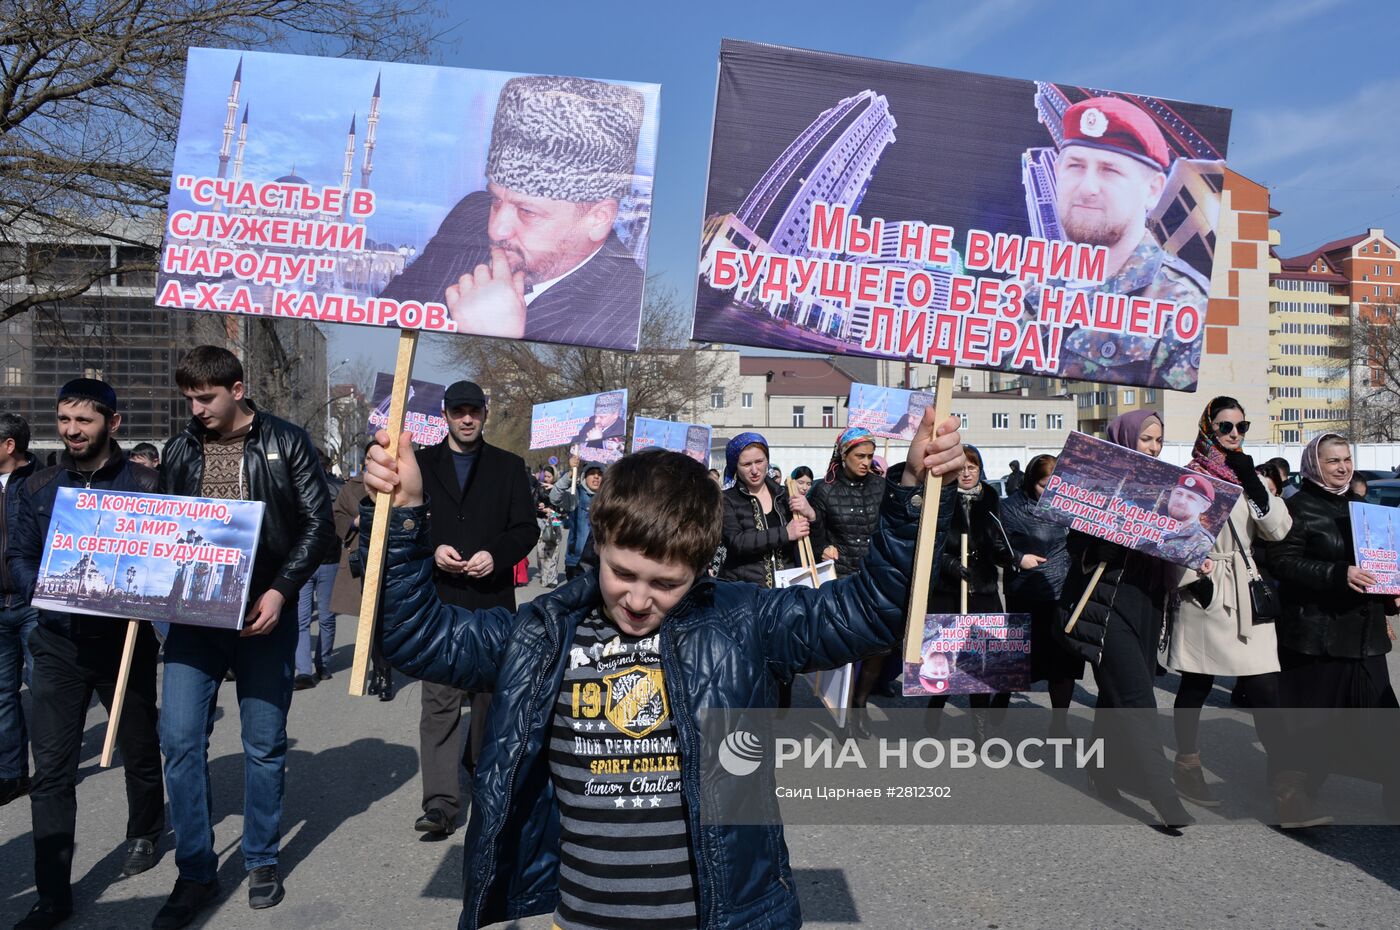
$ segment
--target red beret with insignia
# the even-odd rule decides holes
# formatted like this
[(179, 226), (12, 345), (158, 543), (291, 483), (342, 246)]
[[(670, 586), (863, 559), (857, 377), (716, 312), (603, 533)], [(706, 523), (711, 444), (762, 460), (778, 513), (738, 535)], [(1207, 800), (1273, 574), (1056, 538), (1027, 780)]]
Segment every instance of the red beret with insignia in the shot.
[(1215, 497), (1215, 489), (1209, 480), (1202, 476), (1188, 473), (1182, 475), (1179, 479), (1177, 487), (1195, 493), (1213, 504)]
[(1096, 97), (1075, 103), (1064, 113), (1062, 149), (1070, 145), (1079, 145), (1124, 154), (1156, 170), (1166, 171), (1170, 168), (1171, 154), (1164, 136), (1152, 118), (1137, 105), (1119, 97)]

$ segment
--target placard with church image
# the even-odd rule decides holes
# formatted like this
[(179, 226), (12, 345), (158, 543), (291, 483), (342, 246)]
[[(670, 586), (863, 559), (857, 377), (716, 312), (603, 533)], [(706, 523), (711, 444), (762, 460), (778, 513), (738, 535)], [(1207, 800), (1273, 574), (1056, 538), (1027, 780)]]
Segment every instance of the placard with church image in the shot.
[(265, 505), (261, 502), (206, 499), (77, 488), (58, 489), (31, 604), (43, 610), (176, 623), (236, 630), (241, 630)]
[(726, 39), (722, 45), (699, 267), (693, 339), (789, 350), (908, 359), (944, 365), (1185, 390), (1197, 383), (1223, 186), (1230, 110), (1115, 90), (990, 76)]
[(175, 309), (461, 333), (633, 351), (637, 348), (646, 264), (659, 109), (658, 84), (207, 48), (190, 50), (155, 303)]

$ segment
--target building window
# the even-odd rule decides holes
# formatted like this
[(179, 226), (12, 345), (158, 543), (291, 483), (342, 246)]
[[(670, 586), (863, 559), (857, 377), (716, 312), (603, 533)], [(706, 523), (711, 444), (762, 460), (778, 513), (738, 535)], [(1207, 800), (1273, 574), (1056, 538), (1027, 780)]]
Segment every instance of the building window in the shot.
[(1010, 419), (1009, 413), (992, 413), (992, 428), (995, 430), (1004, 430), (1009, 429)]
[(16, 387), (22, 385), (23, 381), (22, 376), (22, 370), (20, 367), (8, 366), (5, 370), (5, 386), (10, 387)]
[(1037, 427), (1037, 415), (1034, 413), (1022, 413), (1020, 416), (1020, 429), (1025, 430), (1035, 430)]
[(712, 387), (711, 398), (711, 409), (723, 409), (725, 405), (725, 392), (723, 386)]
[(801, 428), (805, 426), (805, 406), (794, 406), (792, 414), (792, 426), (795, 428)]
[(1135, 390), (1129, 389), (1122, 392), (1122, 403), (1125, 405), (1131, 405), (1136, 403), (1136, 394)]
[(1145, 402), (1150, 404), (1156, 402), (1157, 396), (1156, 398), (1157, 393), (1156, 389), (1146, 389), (1145, 394)]
[(1062, 430), (1064, 427), (1064, 418), (1062, 414), (1047, 414), (1047, 428), (1051, 430)]
[(968, 414), (964, 413), (953, 414), (958, 417), (960, 422), (960, 429), (965, 430), (970, 429), (970, 419)]
[(753, 405), (753, 392), (741, 392), (741, 407), (744, 409), (752, 409)]
[(822, 428), (833, 428), (835, 425), (835, 406), (822, 406)]

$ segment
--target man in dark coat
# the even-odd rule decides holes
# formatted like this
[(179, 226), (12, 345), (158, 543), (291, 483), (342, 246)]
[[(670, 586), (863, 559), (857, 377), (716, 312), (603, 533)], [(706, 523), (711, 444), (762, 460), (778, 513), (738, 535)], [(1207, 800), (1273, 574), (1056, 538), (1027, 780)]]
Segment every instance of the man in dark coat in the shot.
[[(35, 884), (40, 898), (17, 926), (25, 930), (42, 930), (62, 923), (72, 912), (71, 875), (78, 807), (76, 791), (86, 714), (94, 692), (110, 712), (114, 698), (127, 623), (112, 618), (42, 610), (28, 640), (34, 661), (31, 683), (32, 742), (35, 770), (31, 791)], [(57, 397), (57, 426), (65, 448), (58, 465), (36, 470), (7, 493), (10, 516), (7, 549), (8, 574), (26, 604), (34, 594), (60, 488), (81, 488), (140, 493), (153, 493), (159, 484), (155, 470), (131, 462), (115, 440), (121, 421), (116, 393), (106, 382), (80, 377), (65, 384)], [(165, 827), (156, 702), (157, 643), (149, 622), (139, 623), (116, 742), (123, 761), (127, 795), (127, 852), (121, 874), (131, 876), (150, 869), (156, 862), (156, 844)]]
[[(436, 589), (443, 602), (473, 609), (497, 607), (515, 608), (513, 568), (535, 545), (540, 534), (527, 472), (521, 457), (485, 443), (483, 433), (489, 410), (483, 389), (468, 380), (449, 385), (443, 400), (449, 431), (443, 442), (419, 453), (431, 513)], [(460, 736), (462, 690), (425, 681), (421, 689), (420, 752), (423, 789), (422, 814), (414, 825), (418, 831), (445, 837), (453, 831), (460, 813), (459, 766), (463, 758)], [(478, 755), (490, 694), (478, 693), (472, 701), (471, 760)]]
[(444, 302), (461, 333), (606, 347), (636, 345), (644, 272), (614, 231), (621, 201), (631, 190), (644, 105), (642, 95), (631, 88), (578, 78), (529, 76), (510, 79), (503, 88), (496, 109), (486, 167), (487, 191), (468, 194), (450, 211), (418, 259), (379, 294), (397, 301)]

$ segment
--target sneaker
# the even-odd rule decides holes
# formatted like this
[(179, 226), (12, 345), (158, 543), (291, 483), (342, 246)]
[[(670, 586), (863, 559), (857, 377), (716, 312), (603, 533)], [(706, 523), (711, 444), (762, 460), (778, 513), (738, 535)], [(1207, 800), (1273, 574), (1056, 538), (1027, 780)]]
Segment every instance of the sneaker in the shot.
[(285, 895), (284, 887), (275, 865), (256, 867), (249, 874), (248, 902), (251, 909), (262, 909), (274, 907), (282, 901)]
[(70, 916), (72, 911), (71, 905), (64, 905), (41, 897), (24, 918), (14, 925), (14, 930), (45, 930), (58, 926)]
[(149, 840), (139, 838), (131, 841), (121, 871), (122, 877), (130, 877), (146, 871), (153, 867), (156, 863), (156, 851), (155, 844)]
[(215, 900), (219, 892), (219, 885), (217, 880), (205, 883), (179, 878), (176, 882), (170, 895), (152, 922), (152, 930), (179, 930), (192, 922), (200, 911)]
[(1203, 769), (1199, 761), (1192, 763), (1184, 763), (1178, 760), (1174, 763), (1173, 782), (1179, 796), (1202, 807), (1217, 807), (1221, 803), (1204, 779)]
[(415, 821), (414, 828), (417, 832), (424, 833), (437, 838), (443, 838), (452, 834), (455, 828), (443, 811), (436, 808), (430, 808)]
[(317, 679), (312, 675), (295, 675), (293, 683), (293, 687), (296, 692), (316, 687)]
[(28, 775), (23, 775), (18, 777), (0, 779), (0, 806), (3, 806), (27, 794), (30, 789), (30, 779)]
[(324, 667), (317, 670), (317, 678), (322, 681), (332, 679), (332, 673)]

